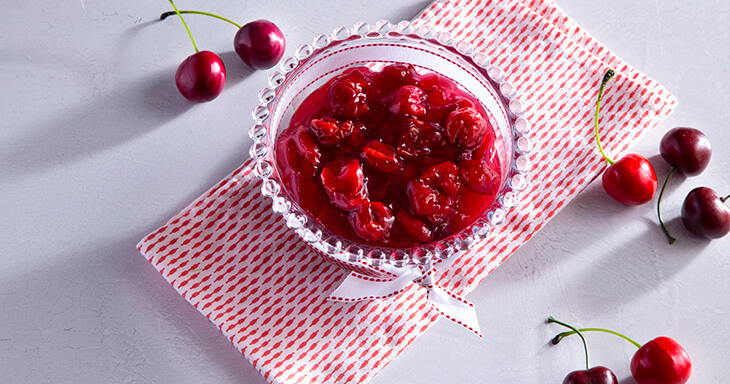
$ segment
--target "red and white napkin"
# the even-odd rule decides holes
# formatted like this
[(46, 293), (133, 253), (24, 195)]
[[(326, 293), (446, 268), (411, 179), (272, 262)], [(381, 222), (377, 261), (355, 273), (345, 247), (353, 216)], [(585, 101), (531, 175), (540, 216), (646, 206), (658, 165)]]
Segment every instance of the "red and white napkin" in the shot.
[[(327, 301), (328, 295), (340, 284), (348, 272), (321, 260), (270, 208), (270, 201), (260, 195), (260, 188), (249, 161), (138, 244), (138, 249), (174, 288), (214, 324), (270, 383), (366, 383), (440, 317), (427, 300), (427, 290), (416, 284), (408, 284), (401, 293), (384, 299), (349, 303)], [(667, 116), (676, 104), (675, 98), (656, 82), (633, 69), (592, 38), (550, 0), (435, 1), (416, 18), (413, 23), (444, 30), (487, 54), (495, 65), (505, 70), (505, 80), (514, 85), (526, 107), (525, 117), (532, 123), (533, 163), (529, 184), (518, 206), (511, 211), (505, 223), (493, 231), (489, 238), (439, 271), (436, 284), (463, 298), (593, 180), (606, 166), (594, 144), (592, 121), (599, 83), (605, 70), (612, 67), (617, 73), (608, 86), (602, 105), (600, 128), (602, 141), (615, 157), (626, 151), (632, 142)]]

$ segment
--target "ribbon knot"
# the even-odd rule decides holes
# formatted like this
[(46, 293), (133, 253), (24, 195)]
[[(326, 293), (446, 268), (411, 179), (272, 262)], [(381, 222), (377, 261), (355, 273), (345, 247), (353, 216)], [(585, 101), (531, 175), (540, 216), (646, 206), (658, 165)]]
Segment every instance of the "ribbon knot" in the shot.
[(424, 272), (424, 269), (420, 268), (419, 269), (422, 273), (421, 277), (414, 279), (413, 282), (422, 287), (426, 288), (427, 290), (433, 288), (435, 284), (435, 268), (431, 267), (430, 269)]
[(436, 284), (436, 269), (430, 261), (425, 265), (411, 266), (391, 271), (394, 277), (381, 279), (367, 276), (352, 271), (327, 299), (332, 301), (355, 302), (366, 300), (384, 299), (401, 293), (411, 284), (415, 284), (426, 289), (426, 297), (428, 302), (440, 315), (482, 337), (478, 322), (474, 305), (467, 300), (445, 288)]

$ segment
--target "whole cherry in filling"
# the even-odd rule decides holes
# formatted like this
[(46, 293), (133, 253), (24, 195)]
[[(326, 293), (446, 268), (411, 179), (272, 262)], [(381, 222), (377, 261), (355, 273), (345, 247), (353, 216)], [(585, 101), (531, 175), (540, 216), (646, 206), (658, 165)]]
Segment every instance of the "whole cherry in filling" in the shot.
[(481, 216), (494, 199), (502, 184), (501, 169), (494, 144), (495, 133), (488, 116), (479, 102), (449, 79), (439, 74), (417, 70), (413, 65), (396, 63), (374, 70), (364, 67), (354, 67), (346, 70), (311, 93), (295, 111), (288, 127), (279, 134), (276, 151), (277, 163), (285, 189), (298, 204), (331, 232), (353, 241), (384, 247), (403, 248), (440, 240), (463, 230)]

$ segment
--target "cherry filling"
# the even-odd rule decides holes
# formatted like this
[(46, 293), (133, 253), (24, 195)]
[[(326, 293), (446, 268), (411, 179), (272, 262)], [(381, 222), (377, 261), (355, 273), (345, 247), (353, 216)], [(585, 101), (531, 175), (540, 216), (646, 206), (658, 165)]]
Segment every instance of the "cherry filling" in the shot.
[(433, 73), (420, 73), (410, 64), (391, 64), (376, 72), (364, 67), (351, 68), (331, 80), (308, 96), (295, 112), (288, 128), (281, 132), (276, 145), (277, 164), (286, 190), (299, 205), (333, 233), (358, 242), (387, 247), (404, 248), (443, 239), (464, 229), (480, 217), (494, 199), (501, 185), (500, 165), (494, 146), (494, 131), (481, 104), (446, 77)]
[(411, 212), (417, 215), (425, 218), (433, 224), (438, 224), (444, 222), (456, 214), (454, 205), (458, 197), (461, 186), (458, 175), (459, 170), (455, 164), (449, 161), (444, 161), (425, 170), (421, 176), (410, 181), (407, 188), (407, 194)]
[(357, 208), (368, 201), (368, 195), (365, 186), (365, 180), (363, 171), (357, 159), (351, 158), (339, 158), (329, 163), (321, 169), (320, 178), (321, 182), (328, 194), (332, 204), (344, 210), (352, 210)]

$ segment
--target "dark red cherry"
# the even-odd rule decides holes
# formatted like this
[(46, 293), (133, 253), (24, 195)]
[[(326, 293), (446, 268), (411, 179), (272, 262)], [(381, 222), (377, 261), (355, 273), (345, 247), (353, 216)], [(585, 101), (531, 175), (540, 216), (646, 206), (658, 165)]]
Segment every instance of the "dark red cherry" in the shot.
[(309, 163), (315, 165), (319, 164), (321, 159), (321, 151), (318, 144), (312, 136), (311, 132), (305, 126), (300, 126), (296, 132), (293, 139), (298, 153)]
[(345, 72), (331, 84), (328, 93), (329, 107), (331, 112), (345, 120), (354, 119), (358, 118), (369, 110), (368, 100), (374, 90), (371, 81), (360, 71), (356, 67)]
[(450, 113), (446, 120), (446, 134), (450, 142), (454, 144), (458, 144), (467, 149), (473, 148), (479, 145), (483, 140), (489, 128), (488, 122), (475, 108), (459, 108)]
[(179, 66), (176, 72), (175, 79), (177, 87), (180, 93), (187, 99), (194, 102), (206, 102), (215, 99), (221, 92), (225, 84), (226, 72), (225, 67), (219, 56), (210, 51), (200, 51), (186, 58)]
[(564, 379), (563, 384), (618, 384), (617, 378), (612, 371), (605, 367), (601, 366), (590, 368), (588, 352), (588, 347), (586, 339), (583, 335), (581, 330), (569, 324), (560, 321), (550, 316), (547, 323), (556, 323), (572, 330), (569, 332), (563, 332), (552, 339), (552, 344), (556, 346), (565, 335), (569, 335), (575, 333), (579, 335), (582, 341), (585, 354), (585, 363), (586, 369), (574, 371), (568, 374)]
[(563, 384), (618, 384), (617, 378), (611, 370), (602, 366), (598, 366), (585, 370), (580, 370), (574, 371), (568, 374), (563, 381)]
[(445, 195), (451, 197), (455, 197), (458, 193), (461, 186), (458, 176), (459, 169), (455, 164), (449, 161), (446, 161), (432, 166), (424, 171), (419, 179), (434, 185)]
[(431, 241), (433, 237), (432, 232), (428, 225), (414, 216), (404, 209), (399, 211), (395, 219), (396, 224), (405, 231), (408, 235), (417, 240), (424, 243)]
[(400, 87), (394, 96), (390, 111), (395, 114), (402, 115), (408, 115), (418, 117), (425, 115), (427, 111), (424, 102), (424, 92), (418, 87), (411, 85)]
[(313, 119), (310, 123), (310, 129), (320, 143), (327, 145), (336, 145), (341, 143), (352, 133), (355, 126), (352, 121), (341, 122), (335, 119), (326, 117), (321, 119)]
[(687, 176), (696, 176), (706, 169), (709, 163), (712, 152), (710, 143), (707, 137), (699, 130), (693, 128), (681, 127), (677, 127), (672, 129), (665, 134), (660, 143), (660, 153), (665, 160)]
[(284, 53), (286, 44), (285, 39), (280, 29), (272, 22), (265, 20), (257, 20), (249, 23), (242, 26), (235, 35), (234, 40), (234, 48), (239, 57), (247, 64), (255, 69), (267, 69), (273, 67), (282, 57)]
[(501, 179), (499, 173), (487, 164), (486, 160), (466, 160), (459, 163), (459, 171), (461, 179), (468, 188), (476, 192), (483, 194), (492, 194), (496, 193), (500, 185)]
[(352, 210), (367, 200), (367, 190), (363, 171), (359, 163), (356, 159), (351, 159), (343, 158), (331, 162), (321, 169), (320, 179), (332, 202), (336, 206), (344, 210)]
[(644, 344), (633, 356), (630, 366), (632, 375), (638, 384), (683, 384), (688, 381), (691, 373), (692, 364), (686, 351), (674, 340), (668, 337), (657, 337)]
[[(703, 172), (708, 166), (712, 152), (709, 140), (701, 131), (693, 128), (682, 127), (678, 127), (670, 130), (665, 134), (660, 143), (660, 152), (663, 158), (673, 166), (666, 178), (661, 190), (657, 203), (657, 214), (660, 225), (670, 244), (674, 243), (676, 239), (671, 236), (662, 219), (660, 207), (664, 191), (667, 184), (672, 175), (678, 170), (688, 176), (695, 176)], [(705, 232), (697, 222), (688, 226), (692, 232), (698, 231)]]
[(355, 155), (357, 155), (357, 149), (361, 146), (365, 139), (367, 133), (367, 129), (362, 122), (349, 120), (344, 122), (342, 127), (345, 132), (350, 132), (342, 143), (337, 146), (337, 153), (345, 153)]
[(656, 191), (657, 185), (657, 179), (653, 168), (645, 157), (635, 154), (629, 154), (620, 159), (606, 169), (602, 178), (603, 186), (606, 192), (618, 202), (628, 205), (639, 205), (647, 202), (652, 199)]
[(432, 154), (431, 153), (447, 144), (439, 126), (435, 123), (420, 120), (412, 118), (398, 120), (403, 124), (396, 128), (400, 131), (400, 135), (396, 150), (397, 153), (407, 159), (423, 158)]
[(364, 239), (376, 241), (386, 238), (389, 234), (394, 222), (394, 217), (390, 209), (380, 202), (364, 202), (351, 212), (349, 218), (351, 224), (358, 235)]
[(689, 231), (698, 236), (709, 239), (716, 239), (726, 236), (730, 231), (730, 208), (724, 203), (729, 197), (720, 197), (713, 189), (706, 187), (699, 187), (692, 190), (685, 199), (681, 209), (681, 218), (684, 225)]
[(403, 164), (399, 157), (396, 154), (394, 149), (389, 145), (379, 141), (371, 141), (364, 145), (362, 149), (361, 156), (365, 163), (373, 169), (383, 173), (395, 174), (403, 169)]
[(463, 98), (456, 98), (450, 106), (451, 111), (464, 108), (470, 108), (474, 109), (476, 107), (475, 106), (473, 102), (467, 99)]
[(396, 89), (404, 85), (412, 84), (417, 75), (417, 73), (414, 66), (410, 64), (392, 64), (383, 68), (381, 72), (380, 83), (380, 87), (386, 90)]
[(444, 77), (433, 73), (422, 75), (418, 83), (419, 87), (427, 94), (427, 99), (431, 105), (437, 108), (445, 107), (453, 101), (452, 92), (453, 94), (453, 87), (450, 82), (444, 81)]
[(461, 185), (458, 174), (459, 171), (457, 166), (449, 161), (445, 161), (429, 168), (417, 179), (410, 181), (407, 187), (407, 195), (409, 200), (411, 211), (416, 215), (424, 217), (434, 223), (440, 222), (454, 215), (456, 211), (453, 206), (455, 202)]

